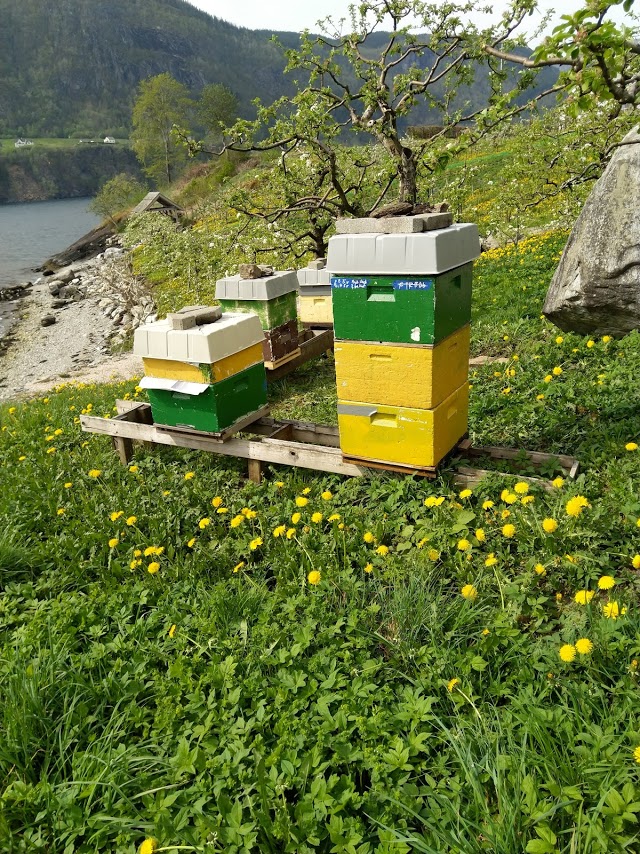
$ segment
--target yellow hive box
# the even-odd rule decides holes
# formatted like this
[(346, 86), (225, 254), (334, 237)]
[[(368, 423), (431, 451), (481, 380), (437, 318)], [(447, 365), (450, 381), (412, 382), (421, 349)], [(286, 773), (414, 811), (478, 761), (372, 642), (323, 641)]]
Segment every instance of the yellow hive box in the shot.
[(251, 346), (211, 364), (196, 364), (174, 360), (143, 358), (144, 371), (146, 376), (162, 379), (169, 379), (200, 383), (216, 383), (228, 378), (258, 363), (263, 361), (262, 343), (257, 343)]
[(468, 384), (465, 383), (437, 407), (429, 410), (345, 401), (338, 401), (338, 419), (342, 452), (346, 456), (420, 468), (434, 468), (467, 432), (468, 414)]
[(433, 409), (467, 381), (470, 344), (470, 326), (466, 325), (434, 346), (372, 343), (366, 342), (336, 341), (334, 346), (338, 399), (370, 403), (383, 402), (391, 406), (406, 407), (420, 409)]
[(318, 323), (329, 324), (333, 324), (333, 318), (332, 297), (329, 295), (325, 296), (306, 297), (302, 296), (299, 299), (299, 318), (301, 322), (309, 324)]

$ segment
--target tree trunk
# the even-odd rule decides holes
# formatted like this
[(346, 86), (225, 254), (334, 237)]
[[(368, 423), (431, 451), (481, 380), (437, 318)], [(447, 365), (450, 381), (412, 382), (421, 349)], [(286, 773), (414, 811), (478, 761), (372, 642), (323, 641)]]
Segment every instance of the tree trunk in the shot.
[(398, 201), (405, 201), (415, 205), (417, 198), (417, 170), (414, 151), (403, 146), (401, 158), (398, 163), (398, 176), (399, 180), (398, 195)]

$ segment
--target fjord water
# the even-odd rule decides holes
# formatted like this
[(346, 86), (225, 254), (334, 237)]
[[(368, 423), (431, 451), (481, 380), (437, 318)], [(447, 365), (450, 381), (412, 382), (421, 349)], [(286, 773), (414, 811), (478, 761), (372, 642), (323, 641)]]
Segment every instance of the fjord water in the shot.
[[(88, 210), (89, 198), (24, 203), (0, 206), (0, 288), (8, 287), (27, 281), (34, 281), (39, 275), (32, 270), (50, 257), (66, 248), (99, 224), (100, 218)], [(16, 307), (14, 303), (0, 301), (0, 338), (5, 333)]]

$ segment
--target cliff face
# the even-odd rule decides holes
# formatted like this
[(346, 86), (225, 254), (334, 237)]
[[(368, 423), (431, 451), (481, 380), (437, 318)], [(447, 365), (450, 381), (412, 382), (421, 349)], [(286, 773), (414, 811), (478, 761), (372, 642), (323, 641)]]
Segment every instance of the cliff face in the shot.
[(27, 151), (18, 151), (0, 156), (0, 203), (7, 203), (93, 196), (105, 182), (119, 173), (124, 172), (140, 178), (139, 166), (131, 149), (119, 146), (78, 146), (73, 148), (59, 149), (34, 148)]

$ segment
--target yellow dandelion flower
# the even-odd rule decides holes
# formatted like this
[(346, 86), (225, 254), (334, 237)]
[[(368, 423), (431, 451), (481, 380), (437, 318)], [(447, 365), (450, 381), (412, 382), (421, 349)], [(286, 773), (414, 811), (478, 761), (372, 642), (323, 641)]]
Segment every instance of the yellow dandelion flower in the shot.
[(590, 639), (584, 638), (580, 638), (575, 644), (576, 651), (581, 655), (586, 655), (590, 654), (593, 650), (594, 646)]
[(221, 506), (216, 509), (216, 513), (220, 515), (227, 514), (228, 512), (228, 508)]
[(187, 547), (189, 548), (193, 548), (196, 542), (196, 537), (192, 537), (187, 543)]
[(110, 538), (108, 542), (109, 548), (112, 549), (116, 548), (120, 542), (118, 538)]
[(552, 485), (557, 489), (558, 489), (562, 488), (565, 482), (563, 478), (561, 477), (557, 477), (552, 481)]
[(308, 573), (307, 579), (309, 584), (314, 585), (314, 586), (319, 584), (321, 580), (321, 572), (317, 570), (313, 570)]
[(490, 630), (486, 628), (484, 630), (483, 628), (482, 634), (483, 636), (487, 636), (490, 634)]
[(604, 335), (601, 339), (604, 344), (609, 343), (612, 339), (612, 337), (608, 335)]
[(460, 499), (465, 499), (471, 496), (472, 496), (473, 493), (471, 489), (463, 489), (459, 494)]
[(620, 616), (624, 616), (627, 609), (624, 607), (620, 608), (618, 601), (613, 601), (603, 605), (603, 615), (607, 618), (616, 620)]
[(160, 567), (160, 563), (158, 562), (153, 562), (148, 565), (147, 570), (149, 574), (155, 574), (159, 571)]
[(255, 537), (250, 543), (250, 549), (253, 551), (257, 550), (263, 543), (263, 541), (261, 537)]
[(508, 504), (514, 504), (517, 500), (517, 495), (509, 490), (505, 488), (501, 493), (501, 500)]
[(375, 553), (383, 557), (387, 556), (389, 552), (389, 547), (385, 545), (379, 545), (375, 551), (377, 552)]
[(424, 500), (424, 505), (429, 508), (434, 507), (441, 506), (445, 499), (444, 496), (438, 497), (433, 496), (429, 496)]
[(102, 471), (98, 469), (92, 469), (88, 471), (88, 476), (95, 479), (99, 477), (102, 473)]
[(241, 510), (242, 515), (247, 519), (251, 520), (257, 517), (257, 511), (253, 510), (249, 508), (246, 507)]
[(365, 543), (370, 544), (374, 543), (375, 542), (375, 538), (373, 534), (368, 531), (363, 535), (363, 539)]
[(364, 568), (364, 572), (369, 574), (373, 572), (373, 564), (371, 563), (367, 563)]
[(211, 523), (211, 519), (209, 517), (205, 517), (205, 518), (200, 519), (198, 525), (201, 530), (203, 530), (208, 527)]
[(562, 374), (563, 373), (563, 369), (561, 367), (557, 366), (552, 369), (552, 373), (554, 376), (558, 376)]
[(177, 629), (177, 625), (176, 624), (172, 624), (168, 631), (168, 635), (171, 639), (172, 638), (174, 637)]
[(340, 521), (340, 515), (336, 513), (329, 515), (328, 520), (329, 522)]
[(447, 689), (449, 693), (452, 693), (456, 685), (460, 684), (460, 679), (458, 678), (454, 678), (450, 680), (449, 680), (447, 684)]
[(582, 605), (586, 605), (590, 603), (594, 596), (596, 592), (584, 589), (576, 592), (574, 597), (574, 601), (578, 604)]
[(634, 569), (640, 569), (640, 555), (636, 554), (633, 558), (632, 561), (632, 565)]
[(322, 492), (321, 497), (323, 500), (328, 501), (332, 499), (334, 495), (328, 490), (324, 490), (326, 491)]
[(638, 444), (634, 442), (629, 442), (625, 445), (625, 449), (628, 451), (634, 451), (638, 450)]
[(301, 518), (301, 514), (298, 512), (294, 512), (291, 518), (291, 522), (295, 525), (296, 525), (300, 522)]
[(457, 547), (459, 551), (463, 551), (463, 552), (468, 550), (471, 548), (471, 544), (467, 539), (463, 538), (458, 541)]
[(547, 374), (544, 378), (544, 382), (546, 383), (550, 383), (551, 382), (553, 378), (551, 374)]
[(482, 505), (482, 509), (485, 510), (489, 510), (494, 507), (494, 502), (490, 500), (485, 500)]
[(133, 473), (137, 473), (139, 471), (139, 467), (136, 465), (131, 465), (129, 468), (129, 472)]
[(305, 496), (309, 495), (311, 491), (311, 487), (307, 487), (302, 490), (302, 495)]
[(241, 571), (240, 570), (244, 568), (246, 562), (242, 561), (235, 565), (233, 569), (233, 573), (237, 573)]
[(556, 344), (560, 345), (561, 344), (563, 343), (564, 339), (562, 336), (557, 336), (555, 340)]
[(551, 518), (545, 518), (542, 523), (543, 530), (549, 534), (554, 533), (558, 527), (558, 523), (555, 519)]
[(211, 503), (214, 508), (218, 508), (222, 506), (223, 502), (222, 498), (218, 496), (215, 496), (211, 501)]
[(65, 513), (65, 509), (63, 508), (58, 508), (57, 511), (57, 515), (60, 516), (64, 515)]
[(294, 528), (289, 528), (286, 532), (286, 536), (288, 540), (290, 540), (294, 537), (296, 533), (296, 529)]
[(534, 496), (530, 495), (525, 495), (520, 499), (520, 503), (525, 506), (529, 504), (534, 502), (535, 498)]
[(559, 652), (559, 656), (562, 661), (569, 663), (575, 659), (576, 655), (576, 647), (570, 644), (565, 644), (560, 648)]
[(295, 502), (296, 506), (301, 508), (306, 506), (308, 503), (308, 498), (302, 496), (298, 496), (297, 498), (296, 496)]
[(126, 521), (127, 526), (133, 526), (135, 525), (137, 521), (137, 517), (133, 515), (128, 517), (125, 521)]
[(285, 484), (285, 483), (281, 481), (277, 481), (276, 483), (275, 481), (275, 486), (279, 489), (280, 489), (284, 488)]
[(494, 553), (490, 553), (485, 560), (485, 566), (490, 567), (491, 567), (497, 564), (498, 562), (497, 558), (496, 558)]
[(536, 397), (537, 400), (541, 401), (545, 399), (545, 395), (541, 393), (536, 396)]
[(49, 454), (55, 454), (57, 449), (54, 447), (50, 447), (47, 451), (46, 453)]
[(121, 511), (115, 511), (110, 514), (110, 520), (115, 522), (116, 521), (121, 517), (124, 515), (124, 511), (120, 510)]
[(616, 582), (613, 577), (608, 575), (604, 575), (599, 578), (598, 583), (598, 588), (602, 590), (608, 590), (614, 587)]
[(486, 535), (484, 529), (480, 528), (478, 528), (475, 532), (475, 536), (478, 541), (478, 542), (482, 543), (486, 541)]
[(528, 483), (522, 481), (515, 484), (514, 489), (515, 492), (520, 495), (526, 495), (529, 491), (529, 487)]
[(314, 512), (311, 517), (311, 521), (316, 524), (319, 524), (323, 519), (323, 514), (319, 512)]
[(477, 588), (472, 584), (466, 584), (461, 590), (461, 594), (464, 598), (472, 601), (476, 599), (478, 595)]
[(545, 576), (546, 574), (546, 569), (543, 564), (539, 563), (538, 563), (534, 566), (534, 570), (538, 576)]
[(158, 840), (152, 837), (151, 837), (144, 840), (141, 844), (139, 848), (139, 854), (154, 854), (157, 850), (159, 846)]
[(240, 526), (244, 522), (245, 518), (243, 515), (239, 514), (230, 520), (230, 528), (236, 528)]
[(434, 548), (430, 548), (427, 554), (429, 560), (436, 562), (435, 561), (439, 560), (440, 556), (440, 552)]
[(195, 472), (191, 471), (185, 473), (184, 478), (184, 479), (188, 481), (194, 478), (195, 476)]
[(586, 498), (583, 496), (578, 495), (569, 500), (566, 505), (566, 512), (568, 516), (576, 517), (582, 513), (583, 509), (590, 506)]
[(589, 348), (593, 348), (595, 345), (595, 341), (591, 340), (589, 340), (586, 345), (588, 349)]
[(509, 538), (514, 536), (516, 532), (516, 527), (512, 524), (505, 524), (502, 529), (502, 533), (505, 537)]
[(635, 748), (633, 752), (633, 756), (635, 761), (640, 764), (640, 746), (639, 746)]
[(28, 458), (24, 455), (21, 455), (18, 459), (18, 461), (24, 461)]
[(131, 569), (133, 570), (135, 569), (142, 564), (142, 561), (138, 559), (133, 559), (129, 564)]
[(172, 493), (168, 490), (163, 490), (162, 494), (164, 498), (165, 497), (167, 497)]
[(285, 535), (286, 533), (286, 525), (280, 525), (273, 529), (273, 534), (274, 538), (279, 538)]
[(134, 557), (136, 557), (137, 558), (142, 556), (142, 551), (139, 549), (135, 549), (134, 552)]
[(15, 413), (16, 409), (16, 407), (9, 407), (8, 412), (11, 415)]

